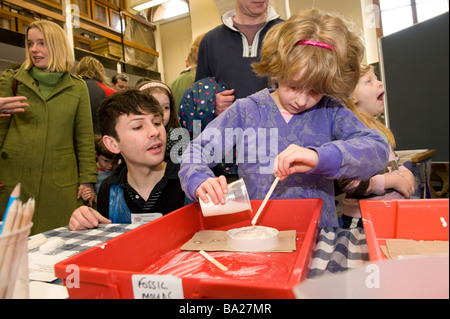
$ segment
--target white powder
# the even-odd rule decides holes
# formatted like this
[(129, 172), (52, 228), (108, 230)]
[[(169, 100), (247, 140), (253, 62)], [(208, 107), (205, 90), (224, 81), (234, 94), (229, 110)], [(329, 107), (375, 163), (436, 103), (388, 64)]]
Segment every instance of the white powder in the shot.
[(258, 226), (251, 226), (249, 227), (245, 227), (237, 229), (236, 230), (236, 231), (233, 235), (234, 238), (251, 239), (264, 239), (272, 237), (276, 235), (277, 234), (277, 230), (273, 228)]
[(249, 226), (251, 227), (246, 227), (231, 229), (227, 231), (227, 242), (230, 247), (239, 251), (261, 251), (270, 250), (278, 246), (279, 242), (279, 233), (277, 229), (268, 227), (260, 226)]

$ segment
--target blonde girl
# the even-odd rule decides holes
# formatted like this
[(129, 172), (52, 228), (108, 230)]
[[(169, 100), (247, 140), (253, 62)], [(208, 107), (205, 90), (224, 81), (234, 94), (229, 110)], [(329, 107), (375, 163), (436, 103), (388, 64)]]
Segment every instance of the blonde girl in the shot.
[(359, 205), (359, 200), (364, 199), (400, 199), (409, 198), (414, 193), (415, 189), (414, 176), (405, 166), (398, 164), (398, 156), (394, 153), (395, 145), (395, 137), (389, 128), (388, 128), (376, 118), (384, 111), (384, 93), (383, 83), (377, 79), (372, 66), (364, 64), (361, 68), (359, 80), (353, 93), (351, 99), (346, 101), (346, 106), (369, 128), (377, 130), (388, 142), (390, 150), (389, 162), (385, 168), (370, 178), (363, 180), (339, 180), (339, 186), (346, 194), (342, 206), (343, 214), (342, 219), (344, 228), (348, 228), (363, 227)]
[(314, 10), (298, 11), (286, 21), (272, 27), (264, 39), (260, 63), (253, 64), (255, 71), (261, 76), (268, 76), (274, 85), (273, 89), (265, 89), (246, 98), (237, 100), (230, 108), (210, 123), (198, 138), (191, 142), (190, 147), (184, 152), (179, 176), (187, 196), (194, 200), (208, 201), (207, 193), (215, 204), (225, 203), (224, 193), (228, 191), (225, 176), (215, 177), (211, 168), (236, 146), (239, 177), (244, 179), (250, 199), (263, 199), (277, 176), (281, 179), (272, 193), (271, 199), (323, 198), (321, 226), (337, 227), (338, 223), (334, 200), (334, 178), (367, 179), (386, 166), (389, 152), (387, 144), (377, 132), (369, 129), (335, 97), (342, 99), (350, 97), (359, 77), (360, 65), (364, 50), (362, 43), (341, 18)]

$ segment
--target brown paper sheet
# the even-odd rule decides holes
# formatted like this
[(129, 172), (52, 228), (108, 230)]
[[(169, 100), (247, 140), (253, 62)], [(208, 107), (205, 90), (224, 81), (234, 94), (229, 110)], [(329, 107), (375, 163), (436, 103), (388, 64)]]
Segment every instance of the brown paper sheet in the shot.
[[(198, 232), (187, 242), (181, 247), (181, 250), (190, 250), (197, 251), (201, 250), (208, 251), (237, 251), (230, 247), (227, 243), (227, 238), (226, 231), (203, 230)], [(279, 246), (273, 249), (264, 252), (291, 252), (296, 250), (296, 230), (289, 230), (287, 231), (279, 231), (279, 238), (280, 242)]]
[(424, 255), (449, 254), (449, 241), (419, 241), (404, 239), (386, 239), (386, 246), (382, 246), (380, 247), (388, 258), (398, 258), (399, 256), (416, 255)]

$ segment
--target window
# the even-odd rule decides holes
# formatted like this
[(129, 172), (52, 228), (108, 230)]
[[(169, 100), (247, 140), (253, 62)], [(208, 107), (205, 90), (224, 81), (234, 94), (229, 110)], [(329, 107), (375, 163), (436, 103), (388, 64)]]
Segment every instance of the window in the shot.
[(421, 22), (434, 17), (443, 13), (449, 10), (449, 5), (448, 0), (431, 0), (416, 0), (416, 6), (418, 22)]
[(187, 0), (170, 0), (152, 9), (151, 16), (152, 17), (151, 21), (154, 22), (169, 19), (189, 12), (189, 6)]
[(381, 14), (382, 28), (383, 37), (393, 33), (394, 33), (417, 23), (427, 20), (448, 11), (449, 9), (449, 0), (377, 0), (373, 2), (379, 6)]
[(93, 15), (93, 20), (109, 25), (109, 18), (108, 11), (108, 7), (100, 3), (94, 1), (92, 5)]
[(119, 12), (109, 8), (110, 18), (110, 26), (118, 32), (122, 32), (120, 31), (125, 28), (125, 22), (123, 19), (122, 22), (123, 23), (121, 26), (121, 18)]

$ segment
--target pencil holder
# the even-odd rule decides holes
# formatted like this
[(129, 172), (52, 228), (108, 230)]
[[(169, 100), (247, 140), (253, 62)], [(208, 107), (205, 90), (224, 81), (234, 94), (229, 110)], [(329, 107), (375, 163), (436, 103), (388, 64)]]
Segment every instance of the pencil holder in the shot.
[(18, 230), (6, 233), (0, 234), (0, 299), (6, 299), (17, 298), (24, 299), (29, 298), (28, 260), (28, 238), (33, 223), (30, 224)]

